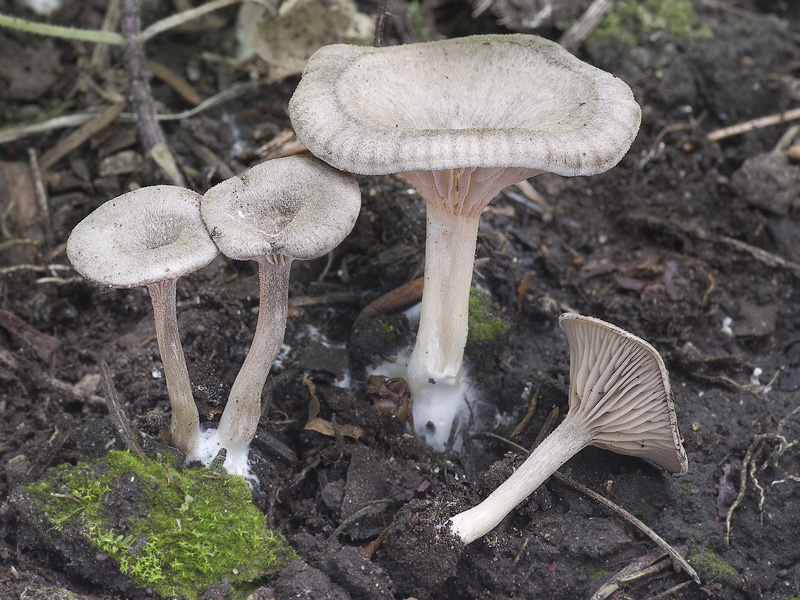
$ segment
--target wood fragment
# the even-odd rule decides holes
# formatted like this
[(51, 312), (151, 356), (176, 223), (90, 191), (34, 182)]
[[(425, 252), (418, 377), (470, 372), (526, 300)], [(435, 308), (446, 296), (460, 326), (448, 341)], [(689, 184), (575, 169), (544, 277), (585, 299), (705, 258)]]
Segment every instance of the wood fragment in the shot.
[(679, 553), (653, 530), (635, 516), (613, 502), (580, 483), (557, 471), (552, 474), (559, 482), (566, 485), (595, 500), (616, 514), (622, 517), (638, 528), (672, 557), (672, 558), (696, 583), (701, 584), (700, 579), (696, 572)]
[(538, 386), (536, 390), (531, 396), (526, 413), (522, 419), (509, 436), (511, 440), (519, 439), (528, 427), (531, 421), (537, 407), (540, 389)]
[(37, 257), (37, 245), (43, 244), (46, 238), (44, 228), (40, 220), (40, 210), (30, 166), (22, 162), (0, 162), (0, 189), (6, 192), (0, 196), (0, 239), (4, 239), (8, 245), (0, 261), (0, 265), (11, 265), (34, 262)]
[(39, 163), (42, 169), (47, 170), (68, 154), (76, 149), (81, 145), (113, 122), (120, 114), (126, 105), (124, 100), (107, 107), (100, 113), (83, 125), (69, 134), (41, 156)]
[(783, 112), (777, 113), (737, 124), (710, 132), (706, 137), (706, 141), (710, 143), (758, 129), (800, 119), (800, 108), (796, 108)]
[(368, 304), (360, 313), (358, 318), (372, 318), (408, 309), (421, 301), (424, 281), (424, 277), (419, 277), (387, 293)]
[[(97, 43), (94, 46), (89, 64), (89, 70), (98, 73), (104, 73), (108, 68), (109, 58), (109, 44)], [(100, 30), (106, 32), (115, 32), (119, 24), (121, 16), (119, 5), (119, 0), (109, 0)]]
[(727, 236), (711, 233), (692, 223), (667, 220), (653, 215), (641, 214), (634, 214), (622, 217), (631, 224), (642, 225), (656, 229), (678, 232), (705, 241), (722, 244), (731, 247), (748, 254), (753, 258), (770, 267), (777, 268), (784, 268), (796, 277), (800, 277), (800, 264), (781, 257), (742, 241)]
[(189, 82), (189, 81), (172, 69), (162, 63), (152, 59), (148, 59), (147, 66), (154, 76), (164, 82), (186, 101), (195, 107), (200, 104), (201, 100), (200, 96), (196, 89)]
[(14, 314), (4, 309), (0, 309), (0, 327), (2, 327), (34, 351), (44, 363), (49, 361), (55, 351), (60, 347), (61, 343), (57, 338), (41, 332), (18, 317)]
[(103, 388), (110, 417), (127, 447), (138, 454), (145, 461), (145, 455), (135, 436), (113, 385), (112, 376), (108, 365), (105, 360), (101, 360), (100, 365), (100, 369), (101, 383)]
[(647, 554), (635, 560), (610, 577), (593, 593), (589, 597), (590, 600), (604, 600), (608, 598), (618, 590), (621, 582), (632, 576), (641, 573), (668, 555), (665, 551), (659, 550)]
[(34, 148), (30, 147), (28, 149), (30, 171), (40, 216), (40, 221), (43, 226), (46, 242), (51, 243), (53, 239), (52, 221), (48, 197), (45, 187), (36, 151)]
[(612, 2), (609, 0), (594, 0), (573, 26), (560, 37), (559, 44), (569, 51), (574, 53), (581, 46), (588, 36), (592, 33), (612, 7)]

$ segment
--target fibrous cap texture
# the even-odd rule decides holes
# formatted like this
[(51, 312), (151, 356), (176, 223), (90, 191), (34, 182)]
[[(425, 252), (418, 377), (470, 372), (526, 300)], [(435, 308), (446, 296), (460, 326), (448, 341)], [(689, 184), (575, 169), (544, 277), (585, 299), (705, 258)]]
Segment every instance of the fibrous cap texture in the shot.
[(217, 256), (218, 250), (209, 236), (200, 216), (200, 195), (188, 189), (176, 186), (159, 185), (140, 188), (108, 201), (95, 210), (74, 228), (67, 242), (67, 255), (73, 266), (83, 277), (97, 284), (117, 288), (144, 286), (167, 279), (175, 279), (207, 265)]
[(641, 112), (629, 87), (617, 77), (581, 61), (555, 43), (536, 36), (517, 34), (509, 35), (481, 35), (442, 41), (376, 48), (340, 44), (323, 47), (311, 57), (289, 105), (290, 116), (299, 140), (314, 154), (339, 169), (361, 174), (385, 174), (418, 170), (439, 170), (469, 167), (515, 167), (540, 170), (568, 176), (599, 174), (618, 163), (631, 146), (641, 122)]
[(211, 235), (221, 251), (228, 257), (239, 260), (251, 260), (270, 255), (282, 255), (289, 258), (307, 260), (322, 256), (337, 246), (352, 230), (360, 209), (360, 189), (354, 177), (336, 170), (313, 156), (303, 155), (271, 160), (255, 166), (240, 177), (231, 178), (209, 189), (203, 197), (202, 214)]
[(569, 313), (561, 316), (560, 323), (568, 338), (570, 350), (570, 379), (569, 394), (570, 416), (574, 413), (591, 431), (593, 445), (619, 453), (644, 458), (671, 472), (685, 474), (687, 470), (687, 459), (679, 435), (674, 407), (673, 395), (666, 368), (659, 354), (650, 344), (620, 328), (595, 318)]

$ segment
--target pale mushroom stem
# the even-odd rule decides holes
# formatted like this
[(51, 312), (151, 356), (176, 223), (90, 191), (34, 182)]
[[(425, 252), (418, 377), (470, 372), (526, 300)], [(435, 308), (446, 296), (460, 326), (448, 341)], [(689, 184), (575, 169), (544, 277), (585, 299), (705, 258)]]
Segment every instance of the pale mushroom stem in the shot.
[(481, 537), (496, 527), (508, 513), (543, 483), (560, 467), (575, 454), (590, 444), (592, 436), (579, 416), (574, 416), (571, 412), (565, 419), (530, 455), (510, 477), (478, 505), (451, 518), (451, 529), (462, 541), (466, 545)]
[(249, 445), (255, 435), (261, 413), (261, 394), (269, 372), (283, 342), (287, 316), (289, 280), (292, 260), (282, 255), (269, 255), (258, 259), (260, 296), (259, 303), (259, 312), (256, 329), (250, 349), (233, 385), (218, 428), (219, 444), (227, 449), (226, 466), (236, 464), (246, 464)]
[[(427, 219), (425, 277), (417, 339), (409, 361), (407, 379), (414, 400), (413, 409), (416, 434), (425, 437), (430, 445), (441, 450), (449, 439), (453, 421), (466, 410), (466, 387), (462, 381), (462, 363), (468, 335), (468, 308), (480, 215), (489, 202), (506, 186), (536, 175), (540, 171), (518, 168), (461, 168), (437, 171), (412, 171), (403, 173), (403, 177), (415, 187), (426, 202)], [(434, 424), (434, 431), (429, 430), (428, 423)]]
[(464, 350), (468, 333), (468, 305), (479, 223), (479, 216), (465, 216), (428, 204), (427, 209), (427, 222), (424, 289), (417, 340), (409, 364), (409, 383), (414, 389), (427, 385), (451, 385), (460, 382)]
[(189, 460), (196, 460), (200, 433), (198, 411), (193, 398), (190, 381), (178, 329), (176, 310), (176, 279), (172, 278), (153, 283), (147, 286), (153, 304), (156, 335), (172, 411), (170, 426), (170, 444), (186, 453)]

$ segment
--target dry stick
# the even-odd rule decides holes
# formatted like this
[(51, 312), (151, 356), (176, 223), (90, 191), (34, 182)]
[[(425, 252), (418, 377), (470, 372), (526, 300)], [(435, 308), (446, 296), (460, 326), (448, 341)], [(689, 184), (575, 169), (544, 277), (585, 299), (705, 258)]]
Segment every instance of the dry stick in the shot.
[(563, 34), (559, 40), (559, 44), (571, 52), (575, 52), (600, 23), (606, 14), (611, 9), (612, 5), (611, 0), (594, 0), (592, 3), (578, 20), (568, 31)]
[(101, 382), (106, 399), (107, 406), (111, 417), (118, 431), (127, 447), (136, 452), (145, 461), (145, 457), (141, 447), (136, 439), (113, 385), (112, 376), (108, 365), (105, 360), (100, 360)]
[(705, 241), (724, 244), (751, 255), (751, 257), (771, 267), (781, 267), (786, 269), (796, 276), (800, 278), (800, 264), (783, 258), (757, 247), (727, 236), (710, 233), (691, 223), (676, 222), (649, 215), (634, 214), (624, 218), (632, 223), (645, 225), (657, 229), (668, 230), (672, 229)]
[(135, 108), (141, 133), (150, 155), (175, 185), (184, 186), (185, 182), (177, 166), (175, 159), (166, 143), (164, 134), (155, 117), (154, 104), (149, 83), (149, 76), (144, 55), (143, 42), (140, 32), (141, 25), (139, 12), (140, 4), (139, 0), (123, 0), (121, 25), (123, 34), (126, 40), (125, 53), (125, 63), (129, 78), (132, 103)]
[(668, 552), (673, 559), (696, 583), (701, 584), (700, 579), (696, 572), (680, 554), (669, 544), (654, 531), (636, 517), (611, 501), (580, 483), (557, 471), (553, 475), (558, 481), (590, 497), (600, 503), (613, 512), (629, 521), (637, 527), (649, 537), (665, 551)]
[(40, 213), (40, 219), (44, 228), (45, 242), (52, 243), (53, 238), (53, 231), (51, 213), (49, 205), (47, 193), (45, 188), (37, 154), (34, 148), (29, 147), (28, 151), (31, 176), (34, 186), (35, 194)]
[(145, 42), (159, 34), (170, 29), (196, 19), (210, 12), (212, 12), (230, 5), (242, 2), (247, 0), (215, 0), (201, 5), (195, 8), (186, 10), (156, 22), (144, 29), (141, 33), (140, 38), (141, 42)]
[[(17, 127), (9, 127), (0, 129), (0, 144), (18, 140), (35, 134), (48, 132), (55, 129), (81, 126), (99, 117), (97, 113), (76, 113), (58, 117), (39, 123)], [(165, 121), (178, 120), (194, 116), (217, 105), (230, 100), (251, 91), (255, 91), (264, 80), (249, 82), (236, 84), (210, 97), (194, 108), (178, 113), (166, 115), (156, 115), (156, 121)], [(127, 121), (134, 121), (136, 116), (128, 113), (121, 113), (118, 118)]]
[(706, 138), (707, 142), (714, 142), (725, 138), (742, 134), (756, 129), (779, 124), (800, 118), (800, 108), (796, 108), (791, 110), (762, 117), (734, 125), (713, 131), (708, 134)]
[(373, 40), (373, 46), (377, 47), (382, 46), (385, 23), (385, 19), (388, 0), (379, 0), (379, 1), (375, 24), (375, 32)]
[[(95, 72), (101, 72), (107, 70), (109, 51), (109, 44), (97, 43), (93, 49), (90, 61), (90, 71)], [(117, 29), (121, 16), (120, 11), (119, 0), (109, 0), (103, 22), (101, 26), (101, 31), (113, 31)]]
[[(670, 555), (673, 559), (696, 583), (701, 584), (700, 579), (696, 572), (676, 550), (643, 522), (627, 511), (601, 495), (558, 471), (554, 471), (553, 475), (558, 481), (591, 498), (602, 504), (616, 514), (627, 520), (638, 528)], [(499, 440), (527, 456), (531, 453), (523, 447), (500, 436), (486, 431), (483, 436)]]
[(68, 154), (73, 151), (90, 138), (113, 122), (122, 111), (125, 105), (125, 101), (122, 101), (111, 105), (106, 108), (98, 115), (94, 115), (93, 118), (58, 142), (55, 146), (43, 154), (39, 160), (39, 164), (42, 169), (47, 170)]

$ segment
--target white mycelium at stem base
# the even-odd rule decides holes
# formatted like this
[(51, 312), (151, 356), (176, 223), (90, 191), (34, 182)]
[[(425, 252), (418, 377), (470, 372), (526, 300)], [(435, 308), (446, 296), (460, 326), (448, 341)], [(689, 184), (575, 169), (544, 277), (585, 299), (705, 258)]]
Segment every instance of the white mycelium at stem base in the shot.
[(570, 362), (569, 413), (562, 423), (543, 441), (514, 473), (480, 504), (452, 518), (451, 529), (466, 545), (489, 532), (516, 506), (543, 483), (552, 473), (579, 451), (589, 444), (619, 453), (644, 458), (669, 471), (683, 475), (688, 467), (677, 426), (670, 383), (663, 361), (655, 349), (645, 341), (617, 327), (594, 318), (567, 312), (559, 320), (570, 342)]
[[(466, 389), (462, 382), (463, 355), (468, 333), (468, 307), (480, 215), (488, 203), (506, 186), (539, 172), (521, 169), (465, 168), (441, 171), (417, 171), (404, 173), (403, 177), (415, 186), (426, 202), (426, 251), (422, 305), (416, 342), (409, 361), (407, 379), (414, 401), (412, 406), (416, 433), (437, 449), (443, 449), (449, 437), (451, 425), (456, 417), (467, 419)], [(433, 423), (433, 431), (427, 424)]]
[[(478, 217), (486, 204), (505, 187), (544, 171), (572, 177), (600, 174), (618, 163), (628, 150), (639, 128), (641, 112), (628, 85), (615, 77), (581, 61), (555, 43), (536, 36), (515, 34), (474, 36), (424, 43), (377, 48), (337, 44), (323, 47), (310, 58), (288, 108), (298, 139), (315, 155), (338, 169), (364, 175), (398, 174), (410, 182), (425, 199), (428, 210), (428, 241), (425, 278), (420, 330), (407, 375), (413, 394), (415, 427), (440, 449), (448, 438), (453, 415), (463, 407), (462, 363), (467, 324), (466, 315)], [(428, 419), (437, 427), (429, 436)]]
[(224, 440), (227, 453), (225, 464), (227, 471), (244, 476), (248, 474), (247, 455), (250, 443), (254, 437), (261, 414), (261, 394), (269, 372), (283, 342), (287, 318), (289, 279), (292, 261), (281, 255), (268, 255), (257, 260), (259, 267), (259, 312), (256, 329), (251, 347), (233, 385), (218, 428), (218, 440)]

